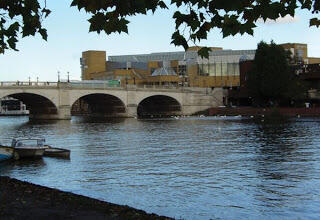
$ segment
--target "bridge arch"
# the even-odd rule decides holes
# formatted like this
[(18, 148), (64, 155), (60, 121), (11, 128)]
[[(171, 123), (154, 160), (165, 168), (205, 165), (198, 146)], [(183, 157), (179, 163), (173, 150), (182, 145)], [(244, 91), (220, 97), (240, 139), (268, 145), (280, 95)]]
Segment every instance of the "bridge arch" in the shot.
[(77, 97), (77, 99), (71, 102), (71, 115), (84, 115), (108, 117), (114, 116), (119, 117), (126, 117), (126, 106), (122, 100), (118, 97), (114, 95), (106, 93), (101, 93), (97, 92), (93, 93), (83, 94)]
[(11, 97), (23, 102), (26, 106), (28, 108), (26, 109), (30, 111), (30, 118), (42, 118), (44, 114), (45, 115), (47, 116), (50, 115), (56, 115), (58, 112), (57, 103), (45, 94), (29, 92), (17, 91), (15, 92), (1, 93), (0, 98), (9, 97)]
[(146, 97), (139, 102), (137, 106), (137, 115), (140, 117), (153, 117), (151, 116), (160, 117), (164, 117), (173, 115), (177, 115), (181, 114), (182, 109), (182, 105), (181, 104), (176, 98), (168, 95), (158, 94)]

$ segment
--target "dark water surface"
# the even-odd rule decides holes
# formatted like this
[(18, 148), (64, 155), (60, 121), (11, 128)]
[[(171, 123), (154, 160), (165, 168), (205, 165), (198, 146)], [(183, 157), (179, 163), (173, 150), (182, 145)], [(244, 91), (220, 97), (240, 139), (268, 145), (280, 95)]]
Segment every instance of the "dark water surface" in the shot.
[(102, 122), (73, 117), (72, 121), (36, 122), (28, 122), (28, 117), (1, 117), (0, 122), (0, 143), (10, 143), (12, 137), (45, 137), (48, 144), (58, 147), (63, 147), (71, 150), (71, 160), (48, 158), (31, 161), (4, 162), (0, 164), (0, 174), (63, 190), (85, 195), (114, 203), (127, 205), (150, 212), (177, 218), (192, 219), (247, 219), (316, 219), (320, 217), (320, 119), (312, 118), (283, 121), (257, 121), (241, 118), (213, 118), (191, 118), (147, 120), (126, 119)]

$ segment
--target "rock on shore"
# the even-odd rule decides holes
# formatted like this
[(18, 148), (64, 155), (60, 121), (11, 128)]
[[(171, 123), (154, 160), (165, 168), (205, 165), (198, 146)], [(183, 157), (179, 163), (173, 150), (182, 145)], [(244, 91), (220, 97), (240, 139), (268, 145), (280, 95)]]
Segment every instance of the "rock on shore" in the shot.
[(153, 214), (149, 214), (141, 210), (139, 210), (126, 206), (122, 206), (75, 194), (33, 184), (8, 177), (0, 176), (0, 219), (160, 219), (170, 219), (170, 218)]

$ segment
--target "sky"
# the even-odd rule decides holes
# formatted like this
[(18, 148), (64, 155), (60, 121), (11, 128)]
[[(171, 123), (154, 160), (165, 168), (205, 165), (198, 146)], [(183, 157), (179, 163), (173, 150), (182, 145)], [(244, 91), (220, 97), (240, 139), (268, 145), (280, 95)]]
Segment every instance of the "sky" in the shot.
[[(48, 41), (44, 41), (39, 35), (20, 39), (17, 45), (18, 51), (9, 50), (0, 55), (0, 81), (28, 81), (29, 76), (33, 82), (38, 78), (41, 81), (57, 81), (59, 71), (62, 79), (66, 79), (68, 71), (72, 80), (80, 80), (81, 73), (79, 60), (83, 51), (90, 50), (104, 50), (109, 55), (142, 54), (156, 52), (183, 51), (183, 47), (176, 47), (171, 44), (171, 34), (174, 32), (175, 24), (172, 18), (172, 11), (159, 11), (154, 14), (143, 15), (130, 18), (129, 30), (129, 34), (114, 34), (110, 35), (93, 33), (89, 33), (88, 15), (74, 7), (70, 8), (68, 1), (47, 1), (47, 6), (52, 12), (43, 24), (48, 29)], [(221, 47), (225, 49), (241, 50), (244, 49), (256, 49), (258, 43), (262, 40), (268, 42), (273, 40), (277, 43), (286, 43), (291, 42), (308, 44), (308, 55), (311, 57), (320, 57), (320, 28), (313, 27), (309, 27), (309, 12), (299, 10), (294, 18), (285, 17), (276, 22), (272, 21), (263, 22), (259, 21), (254, 31), (254, 36), (248, 35), (238, 35), (224, 38), (218, 29), (213, 30), (208, 36), (207, 40), (201, 41), (198, 45), (206, 46)]]

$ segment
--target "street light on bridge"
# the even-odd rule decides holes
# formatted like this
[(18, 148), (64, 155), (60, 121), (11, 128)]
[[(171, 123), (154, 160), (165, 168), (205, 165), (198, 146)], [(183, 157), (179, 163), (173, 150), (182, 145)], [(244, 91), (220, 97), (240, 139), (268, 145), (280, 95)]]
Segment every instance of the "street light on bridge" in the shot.
[(60, 71), (58, 71), (58, 82), (60, 82)]

